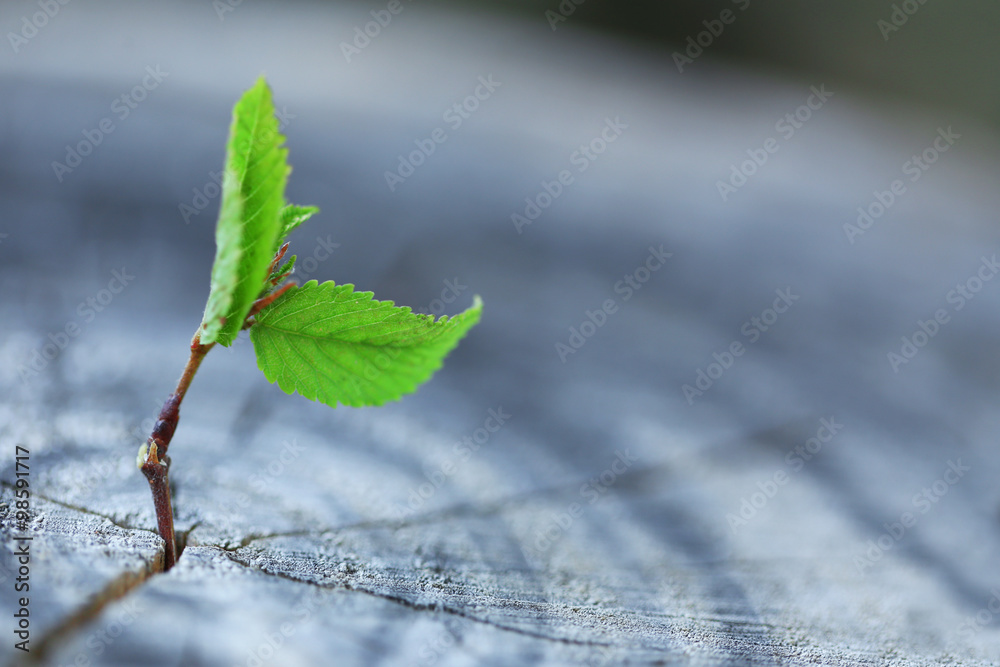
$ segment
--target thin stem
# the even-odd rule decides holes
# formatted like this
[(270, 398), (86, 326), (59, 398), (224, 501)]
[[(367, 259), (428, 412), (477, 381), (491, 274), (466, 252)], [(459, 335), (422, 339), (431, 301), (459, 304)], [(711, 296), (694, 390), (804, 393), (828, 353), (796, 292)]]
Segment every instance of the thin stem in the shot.
[(283, 295), (289, 290), (297, 286), (294, 282), (290, 282), (270, 294), (263, 297), (254, 302), (247, 316), (247, 322), (262, 310)]
[(165, 543), (164, 571), (169, 569), (176, 563), (176, 544), (169, 479), (169, 468), (170, 460), (166, 453), (179, 420), (179, 408), (195, 374), (205, 356), (215, 344), (201, 345), (200, 340), (200, 333), (195, 333), (190, 347), (191, 353), (174, 393), (167, 398), (161, 410), (152, 432), (146, 443), (140, 450), (137, 463), (149, 483), (153, 498), (159, 532)]
[(191, 343), (191, 354), (182, 374), (174, 394), (179, 397), (178, 404), (182, 401), (190, 385), (193, 378), (205, 356), (208, 352), (215, 344), (214, 342), (204, 346), (200, 342), (200, 330), (194, 336)]
[[(152, 493), (159, 532), (165, 543), (164, 571), (170, 569), (176, 562), (176, 545), (169, 479), (170, 460), (166, 453), (179, 421), (179, 408), (202, 361), (216, 343), (200, 344), (200, 330), (193, 336), (190, 347), (190, 356), (176, 387), (175, 392), (166, 399), (151, 434), (139, 451), (137, 465), (147, 479)], [(293, 287), (295, 283), (289, 283), (254, 302), (241, 329), (249, 328), (254, 322), (253, 317)], [(272, 262), (272, 268), (280, 261), (288, 247), (287, 242), (281, 248)]]
[(148, 456), (145, 462), (141, 465), (140, 469), (147, 478), (153, 497), (159, 532), (165, 543), (164, 571), (171, 569), (176, 561), (176, 545), (169, 478), (169, 456), (158, 460), (156, 443), (149, 443)]

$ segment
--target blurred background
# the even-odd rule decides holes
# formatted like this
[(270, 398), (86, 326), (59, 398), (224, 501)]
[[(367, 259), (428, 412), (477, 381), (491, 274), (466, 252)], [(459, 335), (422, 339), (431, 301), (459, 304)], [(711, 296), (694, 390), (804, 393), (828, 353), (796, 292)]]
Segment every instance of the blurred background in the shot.
[[(263, 635), (294, 614), (306, 593), (321, 588), (325, 612), (302, 620), (274, 664), (311, 664), (336, 654), (347, 664), (721, 664), (995, 664), (1000, 648), (996, 611), (1000, 456), (996, 448), (1000, 318), (999, 193), (1000, 7), (996, 2), (618, 2), (562, 0), (508, 2), (188, 0), (166, 3), (9, 0), (0, 11), (0, 479), (12, 481), (14, 444), (31, 448), (39, 499), (36, 634), (54, 664), (156, 664), (251, 664)], [(380, 409), (334, 410), (283, 394), (260, 375), (248, 340), (211, 353), (190, 390), (172, 449), (177, 524), (188, 545), (177, 568), (157, 577), (152, 504), (133, 459), (186, 356), (208, 292), (222, 163), (232, 104), (263, 72), (269, 80), (293, 167), (287, 199), (323, 210), (291, 237), (300, 280), (348, 282), (422, 312), (454, 314), (482, 295), (484, 319), (420, 392)], [(114, 645), (93, 644), (133, 600), (145, 610)], [(483, 430), (492, 409), (512, 417), (467, 458), (459, 445)], [(307, 454), (277, 460), (292, 442)]]
[[(820, 77), (835, 88), (849, 88), (864, 94), (910, 100), (915, 104), (954, 109), (974, 114), (995, 125), (1000, 109), (997, 84), (985, 73), (984, 65), (1000, 61), (1000, 47), (988, 35), (1000, 22), (1000, 7), (986, 0), (971, 0), (948, 3), (914, 2), (881, 3), (849, 0), (837, 3), (799, 2), (753, 2), (753, 11), (744, 15), (711, 45), (711, 57), (790, 77)], [(682, 51), (688, 37), (704, 29), (703, 21), (717, 19), (721, 11), (749, 6), (750, 2), (604, 2), (589, 0), (576, 6), (571, 19), (583, 28), (620, 37), (654, 55)], [(518, 2), (477, 2), (492, 11), (515, 12), (530, 18), (559, 8), (557, 3), (525, 0)], [(916, 15), (919, 6), (920, 20), (902, 21)]]

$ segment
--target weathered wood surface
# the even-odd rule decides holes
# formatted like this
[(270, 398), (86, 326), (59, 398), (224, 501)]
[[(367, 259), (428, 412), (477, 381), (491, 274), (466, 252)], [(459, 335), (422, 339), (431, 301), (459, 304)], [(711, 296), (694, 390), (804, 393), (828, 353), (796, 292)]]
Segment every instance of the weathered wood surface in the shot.
[[(277, 14), (247, 2), (220, 23), (207, 3), (130, 7), (70, 4), (19, 55), (0, 58), (0, 284), (0, 437), (3, 481), (14, 480), (13, 445), (29, 447), (33, 491), (32, 644), (53, 665), (868, 664), (997, 664), (1000, 621), (995, 615), (998, 553), (997, 352), (999, 285), (988, 281), (960, 311), (947, 295), (998, 248), (997, 140), (969, 120), (871, 104), (839, 90), (727, 203), (715, 186), (822, 82), (778, 83), (722, 70), (705, 58), (680, 77), (669, 60), (648, 61), (611, 44), (593, 48), (566, 27), (451, 21), (413, 5), (349, 65), (338, 48), (366, 12), (293, 6)], [(179, 210), (219, 167), (231, 100), (265, 69), (289, 115), (293, 201), (321, 205), (324, 214), (294, 236), (293, 252), (319, 260), (308, 277), (351, 282), (401, 303), (427, 308), (456, 282), (452, 313), (483, 295), (484, 321), (421, 392), (386, 408), (336, 411), (282, 394), (257, 372), (248, 341), (210, 354), (190, 392), (172, 449), (178, 527), (188, 541), (177, 567), (163, 575), (148, 488), (134, 466), (135, 452), (182, 365), (206, 295), (216, 200), (186, 225)], [(442, 113), (491, 73), (503, 86), (407, 181), (390, 193), (382, 174), (442, 122)], [(936, 134), (951, 125), (962, 138), (852, 245), (842, 230)], [(158, 64), (170, 75), (60, 184), (50, 164), (108, 113), (108, 104)], [(571, 154), (618, 116), (629, 128), (520, 235), (509, 218), (571, 162)], [(13, 661), (13, 494), (3, 487), (2, 655)], [(690, 406), (681, 390), (737, 340), (746, 351)], [(943, 308), (951, 319), (895, 373), (886, 356)], [(71, 321), (82, 330), (41, 372), (23, 380), (17, 368)], [(555, 348), (610, 298), (617, 309), (563, 364)], [(672, 255), (627, 302), (614, 286), (661, 246)], [(753, 342), (740, 329), (788, 288), (799, 299)], [(116, 270), (135, 276), (90, 322), (77, 306), (107, 287)], [(794, 450), (818, 434), (825, 418), (843, 427), (799, 468)], [(13, 25), (35, 5), (7, 2), (0, 25)], [(907, 512), (916, 520), (897, 539), (883, 536)], [(486, 432), (491, 409), (509, 416), (496, 432)], [(951, 463), (970, 468), (937, 490)], [(867, 564), (870, 541), (889, 547)]]

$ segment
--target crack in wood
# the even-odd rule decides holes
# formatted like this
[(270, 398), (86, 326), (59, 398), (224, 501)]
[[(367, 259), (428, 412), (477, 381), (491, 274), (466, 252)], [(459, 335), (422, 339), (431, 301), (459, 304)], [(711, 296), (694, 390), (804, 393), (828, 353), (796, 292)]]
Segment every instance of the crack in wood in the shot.
[(162, 571), (162, 558), (148, 563), (142, 570), (125, 572), (114, 579), (89, 601), (43, 635), (29, 655), (29, 660), (36, 663), (43, 662), (53, 647), (67, 638), (77, 629), (94, 619), (109, 605), (124, 598), (143, 583)]
[[(49, 503), (85, 514), (105, 519), (114, 525), (124, 530), (133, 531), (144, 531), (159, 534), (154, 530), (130, 525), (114, 517), (54, 498), (33, 490), (32, 495)], [(14, 485), (4, 480), (0, 480), (0, 486), (12, 490), (17, 490)]]
[(230, 560), (248, 569), (260, 572), (265, 575), (327, 590), (341, 590), (358, 593), (385, 600), (415, 611), (440, 612), (500, 630), (538, 639), (564, 644), (591, 647), (601, 647), (610, 648), (616, 645), (605, 642), (589, 641), (548, 635), (512, 626), (505, 625), (473, 615), (461, 609), (440, 603), (419, 603), (401, 596), (355, 586), (345, 583), (341, 584), (316, 582), (298, 578), (287, 573), (268, 570), (252, 565), (238, 556), (235, 552), (222, 549)]
[[(561, 485), (533, 490), (499, 499), (486, 504), (476, 505), (469, 503), (460, 503), (403, 519), (374, 519), (332, 527), (274, 533), (265, 535), (251, 534), (243, 538), (237, 548), (222, 547), (217, 545), (201, 545), (208, 547), (217, 546), (227, 551), (234, 551), (258, 541), (283, 537), (320, 536), (326, 533), (372, 529), (400, 529), (436, 523), (450, 519), (463, 517), (484, 518), (495, 516), (511, 509), (512, 506), (526, 504), (541, 497), (552, 496), (557, 497), (563, 494), (576, 490), (582, 482), (578, 480)], [(670, 468), (666, 465), (653, 465), (629, 471), (618, 477), (623, 480), (640, 480), (648, 475)], [(619, 489), (635, 493), (627, 484), (622, 484)]]
[[(124, 572), (112, 580), (90, 600), (63, 618), (63, 620), (44, 633), (28, 657), (28, 662), (39, 663), (46, 658), (54, 646), (64, 641), (77, 629), (94, 619), (111, 604), (124, 598), (155, 575), (163, 573), (163, 555), (161, 550), (158, 557), (144, 562), (146, 566), (137, 571)], [(106, 520), (122, 530), (148, 532), (158, 535), (156, 531), (129, 525), (110, 516), (49, 497), (43, 493), (33, 492), (34, 497), (54, 505)], [(178, 555), (183, 552), (189, 533), (200, 524), (196, 524), (177, 535)], [(15, 490), (15, 486), (4, 480), (0, 480), (0, 487)]]
[[(375, 529), (399, 529), (426, 525), (461, 517), (482, 518), (493, 516), (544, 497), (556, 497), (574, 491), (581, 483), (577, 480), (565, 484), (516, 494), (481, 505), (462, 503), (402, 519), (382, 519), (363, 521), (334, 528), (288, 531), (263, 535), (250, 533), (241, 540), (238, 547), (204, 544), (200, 546), (221, 551), (233, 562), (266, 575), (328, 590), (341, 590), (358, 593), (385, 600), (414, 611), (438, 612), (527, 637), (569, 645), (611, 648), (615, 644), (554, 636), (500, 623), (474, 615), (463, 609), (440, 603), (420, 603), (402, 596), (348, 584), (327, 584), (305, 580), (286, 573), (258, 568), (239, 556), (238, 551), (258, 541), (286, 537), (318, 537), (326, 533)], [(157, 559), (138, 572), (127, 572), (114, 579), (101, 591), (44, 635), (32, 657), (35, 662), (44, 660), (53, 647), (67, 639), (74, 631), (95, 618), (112, 603), (121, 600), (158, 574), (163, 574), (162, 559)], [(36, 492), (38, 499), (84, 514), (101, 518), (124, 530), (148, 532), (159, 535), (155, 530), (135, 526), (111, 516)], [(662, 464), (629, 471), (622, 476), (637, 479), (668, 467)], [(178, 561), (191, 532), (202, 524), (198, 522), (178, 534)], [(620, 487), (627, 492), (637, 492), (626, 484)], [(0, 481), (1, 486), (12, 489), (10, 482)]]

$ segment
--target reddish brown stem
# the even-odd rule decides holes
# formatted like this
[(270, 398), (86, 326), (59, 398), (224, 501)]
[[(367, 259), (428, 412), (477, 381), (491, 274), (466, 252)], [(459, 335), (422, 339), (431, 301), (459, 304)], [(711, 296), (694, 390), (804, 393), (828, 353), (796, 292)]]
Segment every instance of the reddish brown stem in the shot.
[(269, 276), (278, 268), (288, 249), (290, 243), (286, 242), (279, 249), (272, 260), (267, 272)]
[(270, 294), (255, 301), (247, 317), (248, 319), (253, 317), (266, 307), (272, 303), (290, 289), (297, 286), (294, 282), (285, 285)]
[(166, 453), (179, 420), (179, 408), (195, 374), (205, 356), (215, 344), (201, 345), (200, 335), (196, 332), (191, 344), (191, 353), (174, 393), (169, 396), (163, 406), (149, 438), (139, 454), (138, 464), (140, 469), (148, 481), (153, 497), (159, 532), (165, 543), (164, 570), (170, 569), (176, 561), (176, 545), (169, 479), (169, 458)]
[(174, 528), (170, 486), (169, 481), (169, 457), (158, 458), (156, 442), (149, 442), (146, 460), (142, 464), (140, 469), (148, 481), (152, 493), (159, 532), (165, 543), (164, 566), (164, 571), (171, 569), (176, 561), (176, 542)]
[(193, 378), (205, 356), (215, 344), (214, 342), (206, 345), (200, 344), (200, 332), (193, 337), (190, 348), (191, 354), (176, 388), (175, 395), (178, 396), (178, 405), (183, 399), (188, 389)]

